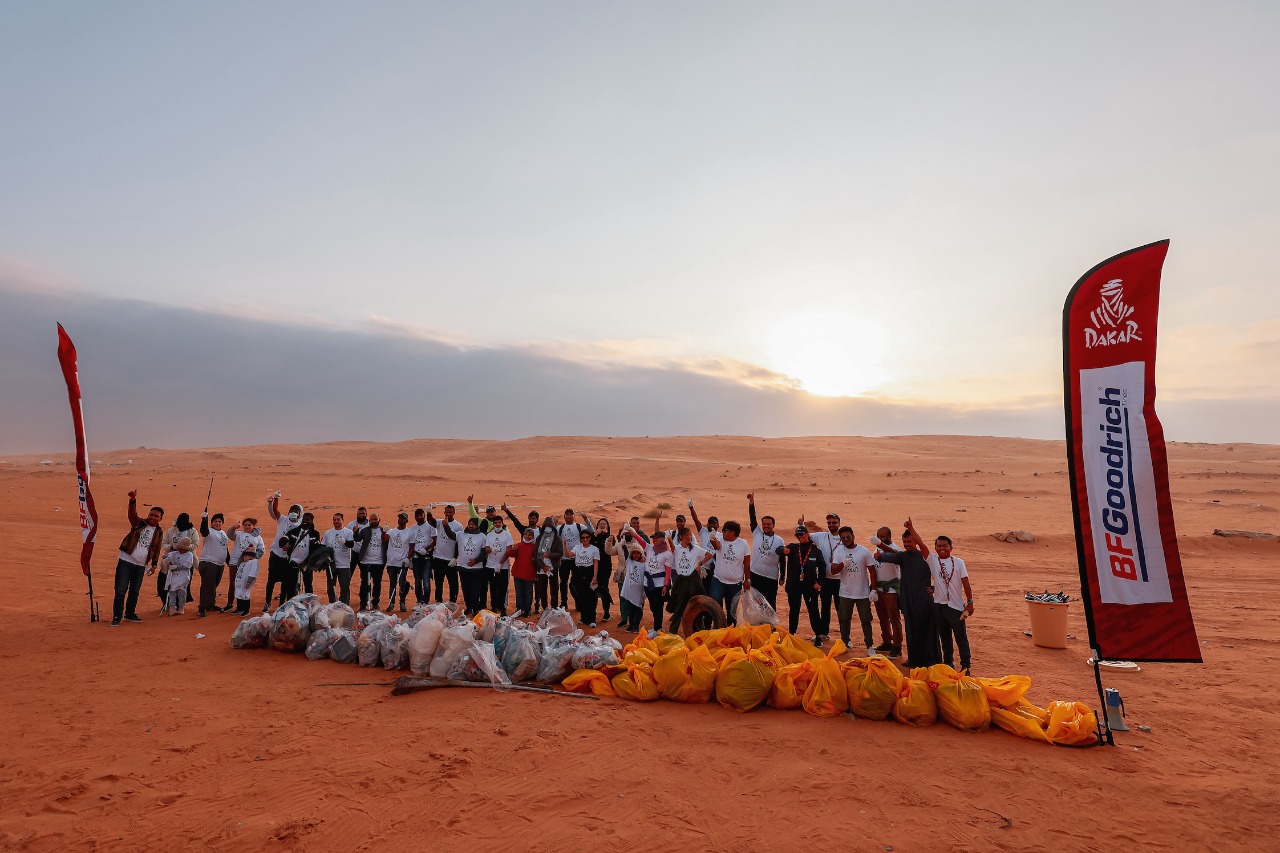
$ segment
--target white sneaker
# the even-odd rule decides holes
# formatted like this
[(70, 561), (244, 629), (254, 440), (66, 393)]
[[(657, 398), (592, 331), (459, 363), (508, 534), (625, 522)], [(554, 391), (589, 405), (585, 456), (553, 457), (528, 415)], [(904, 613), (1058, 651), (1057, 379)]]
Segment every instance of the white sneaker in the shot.
[(588, 625), (591, 629), (595, 629), (598, 625), (594, 622), (592, 622)]
[(866, 650), (866, 657), (871, 658), (877, 656), (878, 652), (872, 647), (868, 646)]

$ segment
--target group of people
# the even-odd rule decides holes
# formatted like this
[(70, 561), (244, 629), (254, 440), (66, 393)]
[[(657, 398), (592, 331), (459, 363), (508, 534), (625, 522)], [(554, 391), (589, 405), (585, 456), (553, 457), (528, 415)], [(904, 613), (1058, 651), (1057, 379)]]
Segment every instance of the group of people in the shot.
[[(515, 589), (514, 615), (533, 616), (550, 607), (572, 607), (586, 628), (611, 621), (615, 586), (619, 628), (639, 632), (646, 604), (655, 630), (679, 630), (692, 598), (710, 596), (733, 619), (735, 601), (746, 590), (756, 590), (776, 611), (780, 592), (787, 596), (789, 632), (797, 633), (802, 606), (819, 648), (830, 639), (833, 606), (842, 642), (849, 646), (856, 612), (866, 653), (901, 657), (905, 640), (908, 667), (951, 664), (958, 650), (960, 670), (969, 671), (971, 660), (966, 621), (974, 606), (967, 568), (947, 536), (936, 536), (931, 549), (908, 518), (898, 545), (889, 526), (881, 526), (864, 547), (836, 512), (825, 515), (826, 529), (799, 517), (790, 543), (782, 538), (772, 515), (757, 516), (754, 493), (747, 495), (749, 532), (735, 520), (701, 519), (691, 499), (671, 529), (663, 529), (660, 511), (649, 533), (642, 531), (640, 516), (632, 516), (615, 536), (609, 520), (566, 509), (562, 515), (542, 517), (532, 510), (522, 522), (506, 504), (478, 509), (469, 495), (465, 523), (450, 504), (436, 517), (433, 506), (398, 512), (393, 525), (384, 525), (378, 513), (359, 507), (352, 522), (336, 511), (327, 530), (319, 531), (313, 514), (294, 504), (281, 514), (279, 490), (268, 496), (267, 510), (277, 529), (268, 544), (251, 516), (227, 531), (222, 513), (202, 514), (198, 531), (185, 512), (161, 535), (164, 510), (153, 506), (145, 519), (136, 514), (136, 492), (129, 494), (130, 531), (122, 541), (116, 573), (112, 625), (141, 621), (135, 610), (144, 572), (156, 574), (162, 613), (184, 613), (193, 576), (200, 575), (198, 616), (214, 612), (223, 575), (228, 575), (227, 600), (221, 611), (249, 615), (261, 557), (268, 557), (264, 612), (302, 591), (313, 592), (314, 575), (324, 573), (329, 600), (352, 604), (351, 583), (358, 576), (359, 609), (381, 609), (385, 580), (388, 610), (408, 610), (410, 590), (416, 603), (457, 600), (460, 589), (468, 615), (487, 608), (506, 616), (512, 581)], [(881, 644), (874, 645), (873, 609), (880, 628)]]

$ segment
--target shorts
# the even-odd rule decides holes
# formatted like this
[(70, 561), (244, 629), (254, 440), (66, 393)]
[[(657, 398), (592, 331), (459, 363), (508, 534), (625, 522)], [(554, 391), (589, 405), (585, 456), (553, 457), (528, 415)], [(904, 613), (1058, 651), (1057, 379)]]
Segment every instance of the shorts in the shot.
[(883, 593), (898, 595), (900, 591), (900, 578), (895, 578), (890, 580), (877, 582), (877, 589)]

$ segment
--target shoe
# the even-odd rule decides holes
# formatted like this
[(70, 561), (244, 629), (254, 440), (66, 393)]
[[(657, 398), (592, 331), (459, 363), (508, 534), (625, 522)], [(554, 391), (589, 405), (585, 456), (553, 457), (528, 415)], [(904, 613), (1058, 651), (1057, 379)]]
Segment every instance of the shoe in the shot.
[(184, 615), (185, 611), (185, 609), (184, 608), (180, 608), (176, 611), (176, 615)]
[(603, 614), (603, 621), (607, 624), (610, 620), (610, 614), (607, 610)]
[(220, 608), (218, 612), (223, 613), (228, 613), (232, 612), (235, 608), (234, 604), (228, 604), (227, 606)]
[(400, 608), (400, 612), (403, 613), (407, 612), (407, 607), (402, 601)]
[(205, 609), (202, 607), (198, 609), (197, 615), (200, 617), (206, 617), (206, 613)]
[(892, 650), (892, 644), (886, 642), (879, 645), (875, 647), (875, 652), (888, 652)]
[(867, 652), (867, 657), (869, 658), (877, 656), (877, 650), (874, 648), (869, 646), (866, 650)]
[(110, 627), (119, 627), (122, 621), (118, 618), (113, 618), (110, 623)]
[(262, 611), (262, 615), (269, 615), (269, 607), (265, 606), (264, 607)]
[(890, 651), (888, 656), (891, 658), (902, 658), (902, 646), (893, 646)]
[(592, 621), (589, 625), (590, 629), (594, 629), (597, 627), (597, 623), (593, 622)]
[(127, 622), (141, 623), (143, 620), (135, 614), (124, 614), (123, 620)]

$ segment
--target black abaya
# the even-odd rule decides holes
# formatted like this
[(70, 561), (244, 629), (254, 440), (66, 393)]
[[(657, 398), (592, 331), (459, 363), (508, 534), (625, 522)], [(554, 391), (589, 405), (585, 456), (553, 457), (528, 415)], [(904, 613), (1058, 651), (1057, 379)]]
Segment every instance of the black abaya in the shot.
[(928, 589), (933, 582), (929, 566), (919, 551), (913, 551), (885, 552), (876, 558), (881, 562), (896, 563), (901, 569), (899, 604), (904, 620), (904, 634), (907, 646), (908, 660), (907, 665), (913, 668), (931, 666), (942, 662), (941, 648), (935, 620), (934, 600)]

